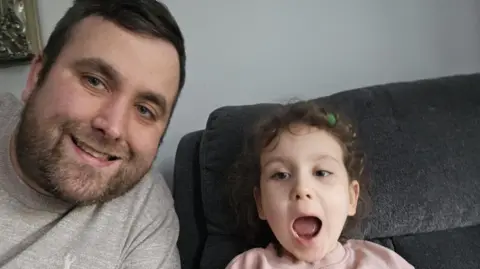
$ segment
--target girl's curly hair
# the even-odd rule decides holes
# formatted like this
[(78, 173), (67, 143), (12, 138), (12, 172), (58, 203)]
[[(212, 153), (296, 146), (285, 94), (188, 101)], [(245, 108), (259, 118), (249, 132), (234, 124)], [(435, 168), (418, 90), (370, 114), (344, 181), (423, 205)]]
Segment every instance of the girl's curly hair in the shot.
[[(345, 117), (332, 111), (328, 111), (313, 101), (300, 101), (294, 103), (281, 106), (271, 114), (264, 118), (256, 124), (253, 130), (247, 137), (241, 153), (229, 172), (227, 186), (232, 208), (236, 217), (237, 230), (240, 236), (244, 237), (251, 246), (265, 246), (269, 243), (274, 243), (277, 249), (281, 249), (279, 243), (267, 223), (259, 218), (254, 197), (254, 187), (259, 188), (261, 175), (260, 158), (263, 150), (284, 131), (290, 131), (290, 127), (295, 124), (301, 124), (318, 128), (327, 131), (339, 142), (343, 150), (344, 162), (350, 181), (357, 180), (360, 186), (360, 192), (357, 210), (357, 214), (348, 218), (342, 231), (339, 241), (343, 243), (348, 239), (355, 237), (359, 234), (359, 224), (366, 215), (370, 204), (370, 198), (367, 183), (367, 178), (364, 173), (364, 165), (365, 155), (359, 148), (356, 132), (352, 126)], [(335, 116), (333, 125), (330, 114)]]

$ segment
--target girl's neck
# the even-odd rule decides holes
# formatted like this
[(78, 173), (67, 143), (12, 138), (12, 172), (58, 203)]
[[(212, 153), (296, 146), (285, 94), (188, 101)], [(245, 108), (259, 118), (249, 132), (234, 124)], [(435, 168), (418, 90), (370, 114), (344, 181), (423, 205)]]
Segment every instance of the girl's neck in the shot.
[(299, 260), (290, 252), (286, 249), (281, 246), (278, 248), (280, 256), (286, 259), (292, 263), (294, 264), (301, 263), (308, 263), (314, 265), (316, 266), (314, 267), (323, 267), (337, 263), (343, 260), (345, 256), (346, 252), (343, 246), (340, 242), (337, 242), (337, 243), (324, 257), (319, 260), (312, 263)]

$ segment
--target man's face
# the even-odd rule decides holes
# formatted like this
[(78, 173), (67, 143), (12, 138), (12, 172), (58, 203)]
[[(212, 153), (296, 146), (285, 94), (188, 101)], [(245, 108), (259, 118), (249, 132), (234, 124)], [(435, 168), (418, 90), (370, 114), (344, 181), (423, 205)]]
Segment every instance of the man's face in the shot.
[(68, 202), (84, 204), (107, 201), (120, 195), (131, 189), (150, 169), (171, 114), (178, 91), (180, 73), (178, 55), (173, 45), (161, 39), (142, 36), (127, 31), (104, 19), (97, 17), (88, 17), (78, 24), (41, 86), (37, 84), (38, 74), (42, 66), (42, 58), (34, 62), (23, 96), (26, 103), (16, 139), (16, 158), (24, 177), (42, 189)]

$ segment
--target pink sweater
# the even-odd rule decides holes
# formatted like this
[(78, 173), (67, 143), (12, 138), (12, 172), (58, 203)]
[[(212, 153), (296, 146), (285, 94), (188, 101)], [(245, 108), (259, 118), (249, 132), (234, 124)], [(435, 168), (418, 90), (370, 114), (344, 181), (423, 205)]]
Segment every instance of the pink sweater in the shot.
[(228, 265), (226, 269), (319, 269), (323, 268), (334, 269), (410, 269), (415, 268), (399, 255), (393, 251), (377, 244), (371, 242), (358, 240), (350, 240), (344, 245), (338, 244), (338, 246), (323, 259), (313, 264), (304, 262), (294, 262), (290, 259), (286, 257), (278, 257), (272, 245), (270, 245), (266, 248), (256, 248), (245, 252), (235, 257)]

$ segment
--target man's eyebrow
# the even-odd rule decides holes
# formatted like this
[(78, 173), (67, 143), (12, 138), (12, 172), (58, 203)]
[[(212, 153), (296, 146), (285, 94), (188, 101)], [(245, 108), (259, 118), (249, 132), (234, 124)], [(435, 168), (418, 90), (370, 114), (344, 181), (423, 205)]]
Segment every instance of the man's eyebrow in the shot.
[(160, 108), (162, 110), (160, 111), (162, 114), (166, 114), (167, 112), (167, 103), (166, 99), (163, 95), (152, 92), (154, 91), (148, 90), (150, 91), (146, 91), (139, 94), (139, 98), (152, 103)]
[(118, 81), (118, 79), (122, 76), (115, 69), (115, 68), (105, 61), (99, 58), (85, 58), (74, 62), (73, 65), (75, 69), (93, 69), (94, 71), (99, 73), (106, 77), (106, 79), (114, 81)]

